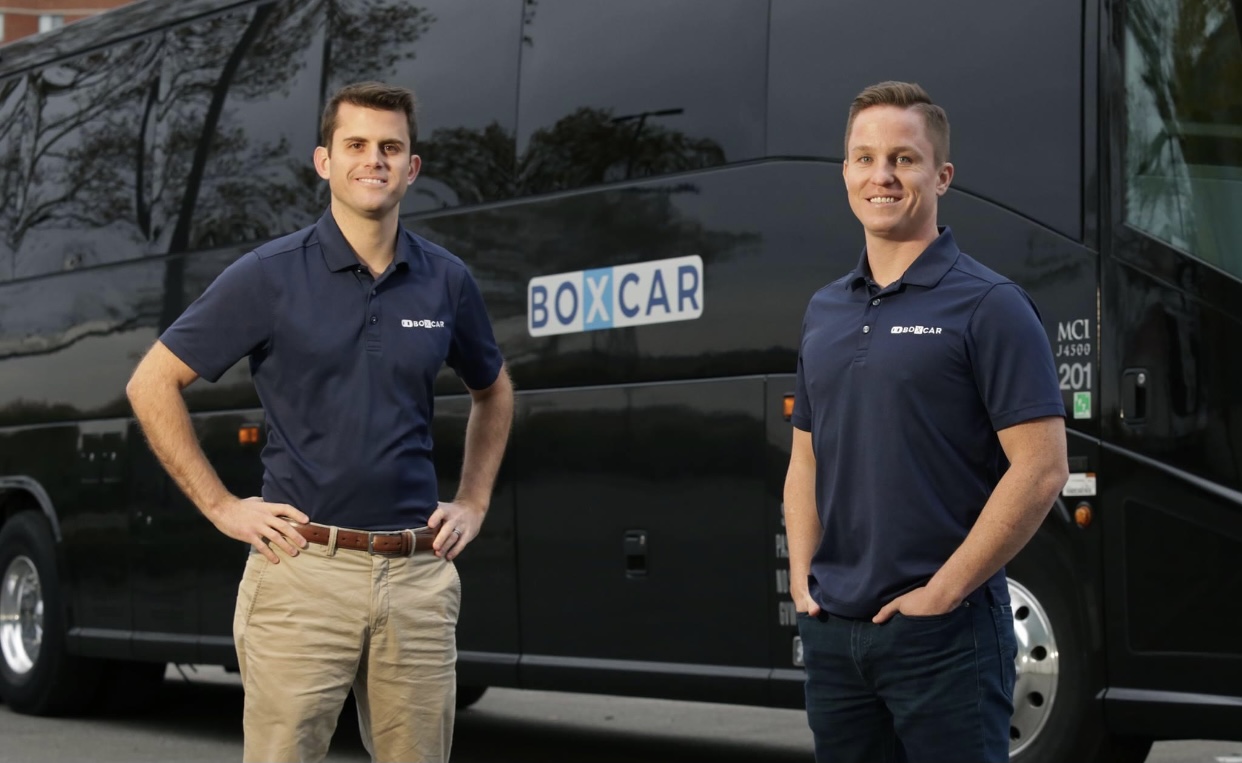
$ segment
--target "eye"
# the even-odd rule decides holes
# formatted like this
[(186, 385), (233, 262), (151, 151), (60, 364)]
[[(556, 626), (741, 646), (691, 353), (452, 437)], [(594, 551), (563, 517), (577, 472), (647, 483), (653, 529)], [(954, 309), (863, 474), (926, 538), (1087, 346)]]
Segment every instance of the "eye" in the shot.
[(856, 157), (855, 161), (862, 164), (870, 163), (871, 157), (867, 155), (861, 155)]
[(385, 147), (385, 151), (390, 154), (396, 155), (395, 154), (399, 153), (400, 146), (393, 144), (387, 144)]
[(906, 156), (900, 156), (897, 158), (897, 162), (900, 166), (901, 164), (908, 165), (913, 164), (913, 158)]

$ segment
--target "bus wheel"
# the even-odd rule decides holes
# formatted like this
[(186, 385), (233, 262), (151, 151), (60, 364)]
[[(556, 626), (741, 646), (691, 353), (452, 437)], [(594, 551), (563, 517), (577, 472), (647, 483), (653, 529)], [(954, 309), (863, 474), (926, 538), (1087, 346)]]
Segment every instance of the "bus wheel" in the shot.
[(463, 710), (473, 705), (479, 701), (487, 690), (487, 687), (458, 685), (456, 695), (456, 709)]
[(98, 666), (95, 661), (72, 657), (66, 650), (65, 608), (57, 572), (54, 542), (47, 520), (36, 511), (23, 511), (13, 516), (0, 530), (0, 696), (16, 712), (39, 715), (65, 714), (81, 710), (93, 700), (98, 680)]
[(1118, 737), (1107, 733), (1097, 683), (1101, 669), (1087, 639), (1087, 615), (1079, 601), (1076, 582), (1055, 541), (1046, 530), (1040, 530), (1020, 556), (1007, 565), (1017, 647), (1017, 678), (1014, 691), (1014, 709), (1010, 730), (1010, 763), (1070, 760), (1088, 763), (1141, 763), (1148, 755), (1152, 740)]
[(1056, 701), (1060, 672), (1060, 656), (1055, 635), (1046, 611), (1039, 601), (1026, 587), (1011, 579), (1008, 584), (1018, 648), (1016, 659), (1017, 675), (1014, 691), (1014, 710), (1010, 726), (1010, 746), (1011, 758), (1017, 757), (1036, 742), (1043, 731)]

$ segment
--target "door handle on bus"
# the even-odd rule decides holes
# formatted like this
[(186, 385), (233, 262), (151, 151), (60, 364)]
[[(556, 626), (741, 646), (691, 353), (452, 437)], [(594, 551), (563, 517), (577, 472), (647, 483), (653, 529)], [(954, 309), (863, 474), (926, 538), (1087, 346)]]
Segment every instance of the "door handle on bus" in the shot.
[(1146, 369), (1138, 368), (1124, 370), (1122, 375), (1121, 408), (1120, 414), (1124, 424), (1137, 425), (1145, 422), (1147, 416), (1148, 406), (1147, 391), (1149, 375)]
[(647, 576), (647, 532), (643, 530), (630, 530), (625, 533), (623, 544), (625, 560), (625, 573), (627, 578), (641, 578)]

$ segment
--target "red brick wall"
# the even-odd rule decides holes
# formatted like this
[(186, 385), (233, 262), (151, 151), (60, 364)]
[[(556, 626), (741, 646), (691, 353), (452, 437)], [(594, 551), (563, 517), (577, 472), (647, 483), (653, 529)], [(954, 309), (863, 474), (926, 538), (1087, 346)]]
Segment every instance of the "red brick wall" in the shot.
[(4, 16), (4, 36), (0, 43), (11, 42), (38, 32), (38, 18), (40, 14), (51, 13), (63, 15), (67, 24), (100, 12), (128, 4), (134, 0), (0, 0), (0, 11)]
[(38, 17), (34, 15), (22, 15), (11, 13), (5, 13), (4, 26), (4, 42), (10, 42), (37, 33), (38, 29)]
[(89, 10), (93, 11), (106, 10), (127, 4), (133, 0), (0, 0), (0, 8), (33, 11), (47, 13), (61, 13), (67, 15), (74, 10)]

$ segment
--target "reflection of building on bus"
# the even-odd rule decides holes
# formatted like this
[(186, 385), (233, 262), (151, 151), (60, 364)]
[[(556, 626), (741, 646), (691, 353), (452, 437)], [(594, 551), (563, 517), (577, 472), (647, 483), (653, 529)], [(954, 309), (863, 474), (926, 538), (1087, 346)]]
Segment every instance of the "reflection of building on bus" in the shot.
[(30, 36), (54, 30), (60, 27), (127, 4), (135, 0), (6, 0), (0, 7), (0, 45)]
[[(1242, 614), (1220, 603), (1242, 600), (1242, 259), (1242, 55), (1237, 14), (1228, 0), (1082, 0), (1078, 3), (902, 4), (886, 16), (884, 57), (877, 61), (874, 28), (869, 4), (747, 0), (275, 0), (136, 3), (0, 49), (0, 695), (15, 710), (40, 713), (79, 708), (119, 680), (139, 694), (168, 661), (233, 665), (232, 610), (246, 549), (216, 533), (166, 480), (131, 421), (123, 386), (139, 356), (224, 267), (257, 243), (313, 223), (328, 199), (310, 163), (323, 95), (352, 80), (379, 78), (411, 86), (419, 96), (422, 174), (403, 202), (404, 221), (464, 257), (480, 282), (520, 394), (513, 442), (484, 532), (460, 562), (467, 603), (459, 624), (461, 702), (497, 685), (795, 706), (803, 700), (780, 499), (791, 434), (784, 416), (808, 296), (855, 265), (862, 242), (841, 184), (842, 134), (851, 97), (880, 79), (918, 80), (953, 118), (955, 180), (940, 209), (964, 249), (1032, 294), (1053, 346), (1068, 419), (1071, 480), (1043, 529), (1008, 569), (1021, 648), (1011, 748), (1017, 760), (1141, 760), (1151, 739), (1242, 735)], [(259, 492), (262, 412), (244, 365), (186, 390), (198, 435), (222, 479), (239, 495)], [(438, 384), (436, 450), (443, 492), (456, 488), (466, 402), (449, 374)], [(887, 326), (936, 341), (929, 325)]]

